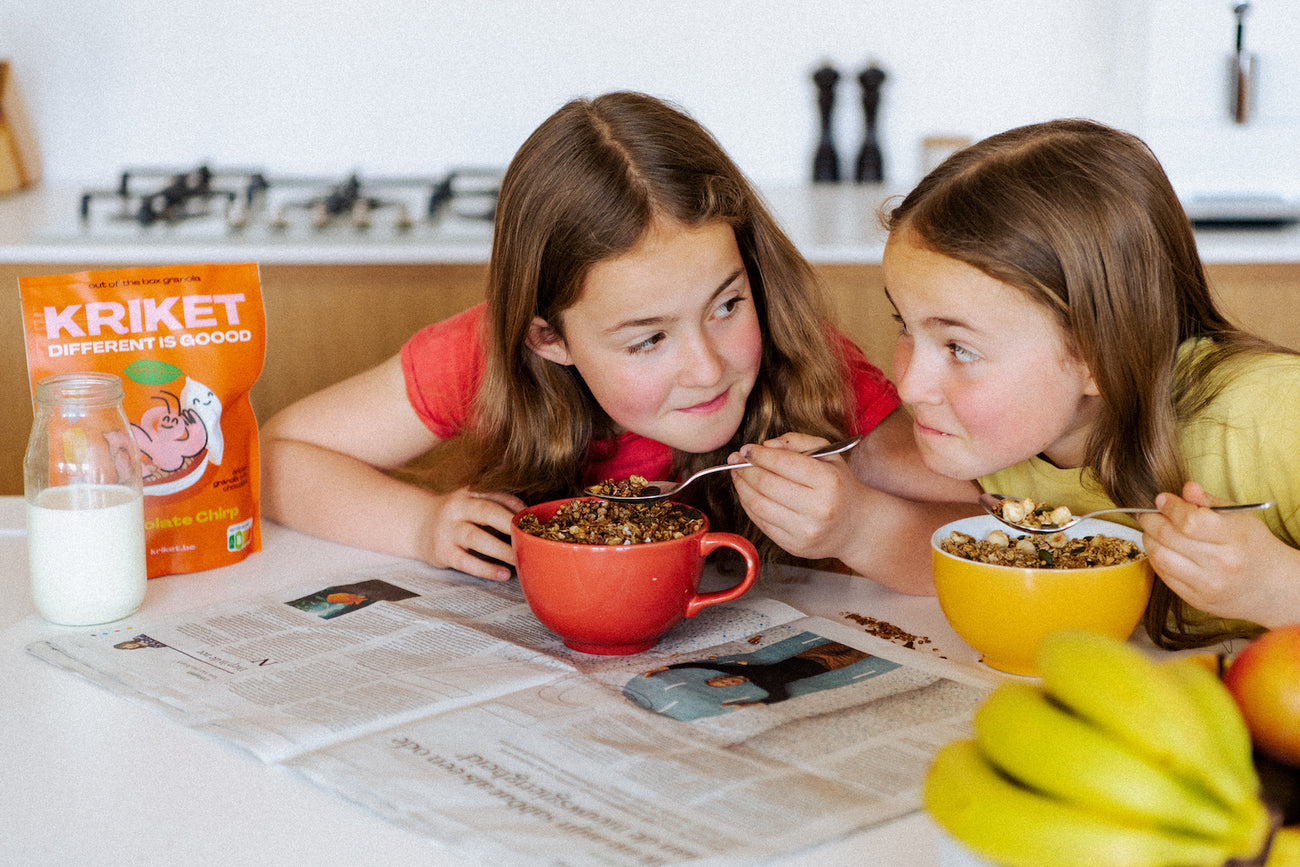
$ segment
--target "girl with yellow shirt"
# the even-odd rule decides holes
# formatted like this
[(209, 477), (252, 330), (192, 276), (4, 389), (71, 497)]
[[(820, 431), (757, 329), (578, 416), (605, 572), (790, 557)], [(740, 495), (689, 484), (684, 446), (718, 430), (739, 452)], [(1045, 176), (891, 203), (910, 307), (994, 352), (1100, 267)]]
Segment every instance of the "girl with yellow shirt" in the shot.
[[(1144, 626), (1153, 641), (1164, 647), (1198, 646), (1300, 619), (1300, 356), (1239, 329), (1217, 308), (1198, 256), (1190, 223), (1155, 155), (1134, 136), (1092, 122), (1064, 120), (1023, 127), (991, 137), (954, 155), (923, 180), (888, 217), (890, 233), (883, 260), (886, 289), (902, 328), (894, 362), (897, 387), (914, 420), (914, 433), (925, 465), (947, 477), (974, 480), (984, 489), (1066, 506), (1077, 514), (1108, 505), (1157, 506), (1159, 514), (1139, 516), (1146, 550), (1158, 576)], [(1208, 505), (1275, 500), (1265, 513), (1214, 513)]]

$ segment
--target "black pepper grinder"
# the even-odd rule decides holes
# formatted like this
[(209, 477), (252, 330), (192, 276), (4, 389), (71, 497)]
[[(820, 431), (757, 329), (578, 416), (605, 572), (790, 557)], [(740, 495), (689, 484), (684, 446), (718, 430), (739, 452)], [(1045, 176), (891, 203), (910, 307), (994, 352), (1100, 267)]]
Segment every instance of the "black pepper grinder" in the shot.
[(832, 135), (832, 117), (836, 85), (840, 76), (836, 70), (828, 65), (824, 65), (815, 71), (812, 77), (818, 89), (818, 107), (821, 127), (820, 138), (815, 154), (813, 168), (813, 182), (834, 182), (840, 179), (838, 155), (835, 148)]
[(873, 65), (859, 73), (858, 79), (862, 90), (862, 102), (865, 118), (865, 136), (855, 164), (855, 180), (859, 182), (879, 182), (884, 180), (882, 156), (877, 139), (876, 122), (880, 99), (881, 86), (886, 77), (885, 72)]

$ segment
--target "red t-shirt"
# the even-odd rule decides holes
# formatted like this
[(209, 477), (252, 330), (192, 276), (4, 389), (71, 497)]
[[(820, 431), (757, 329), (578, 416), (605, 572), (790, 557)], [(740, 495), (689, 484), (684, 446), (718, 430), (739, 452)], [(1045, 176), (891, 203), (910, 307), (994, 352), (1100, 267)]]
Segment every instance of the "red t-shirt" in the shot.
[[(419, 330), (400, 350), (408, 397), (417, 415), (436, 437), (447, 439), (470, 427), (474, 401), (484, 369), (481, 326), (486, 306), (482, 302), (457, 315)], [(667, 479), (671, 466), (671, 448), (635, 433), (628, 432), (597, 444), (591, 462), (584, 472), (584, 484), (639, 475), (649, 479)], [(868, 433), (901, 403), (895, 388), (878, 368), (868, 362), (860, 349), (839, 332), (848, 366), (847, 376), (856, 397), (857, 412), (849, 433)]]

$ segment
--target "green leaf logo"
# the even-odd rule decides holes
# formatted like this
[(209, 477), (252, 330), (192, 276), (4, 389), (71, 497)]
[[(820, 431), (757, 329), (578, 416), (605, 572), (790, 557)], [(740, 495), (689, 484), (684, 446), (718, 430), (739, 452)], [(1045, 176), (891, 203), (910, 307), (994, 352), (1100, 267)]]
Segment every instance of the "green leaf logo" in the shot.
[(146, 385), (160, 385), (168, 383), (182, 375), (182, 370), (174, 365), (152, 360), (136, 360), (125, 367), (124, 372), (129, 379), (139, 384)]

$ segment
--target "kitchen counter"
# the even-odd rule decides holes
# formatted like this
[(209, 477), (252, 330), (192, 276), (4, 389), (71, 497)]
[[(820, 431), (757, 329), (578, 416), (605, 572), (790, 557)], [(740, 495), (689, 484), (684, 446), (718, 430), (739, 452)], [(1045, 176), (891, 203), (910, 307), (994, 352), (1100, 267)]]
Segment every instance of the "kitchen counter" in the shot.
[[(323, 230), (302, 228), (279, 231), (253, 226), (241, 231), (160, 225), (144, 228), (126, 222), (105, 233), (88, 234), (77, 221), (80, 187), (47, 185), (0, 198), (0, 263), (140, 265), (193, 262), (255, 261), (264, 264), (405, 264), (486, 263), (490, 252), (491, 226), (487, 221), (450, 217), (400, 233), (338, 226)], [(774, 215), (807, 258), (815, 264), (879, 264), (885, 239), (876, 216), (881, 205), (902, 192), (875, 185), (846, 184), (775, 186), (763, 190)], [(1300, 264), (1300, 224), (1279, 228), (1201, 230), (1196, 234), (1206, 264)]]
[(81, 194), (80, 187), (40, 186), (0, 199), (0, 263), (80, 264), (91, 262), (103, 267), (212, 262), (257, 262), (261, 264), (429, 264), (486, 262), (490, 254), (491, 226), (490, 221), (449, 218), (402, 233), (358, 230), (344, 224), (317, 231), (303, 224), (283, 231), (257, 226), (237, 231), (212, 223), (141, 226), (129, 221), (109, 225), (97, 224), (93, 233), (82, 226), (77, 216)]

